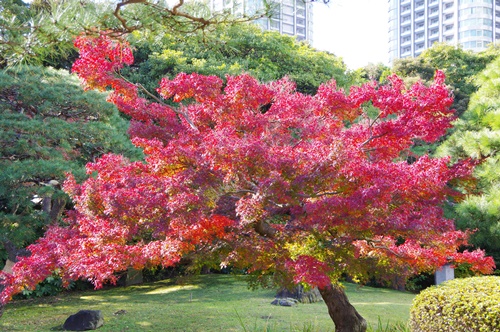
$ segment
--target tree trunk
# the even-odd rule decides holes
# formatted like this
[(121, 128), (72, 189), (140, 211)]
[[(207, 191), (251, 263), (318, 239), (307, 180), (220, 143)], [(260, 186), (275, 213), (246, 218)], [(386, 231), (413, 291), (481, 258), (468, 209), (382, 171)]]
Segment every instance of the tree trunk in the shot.
[(344, 290), (338, 286), (331, 285), (319, 290), (323, 299), (327, 306), (329, 314), (335, 325), (335, 332), (365, 332), (367, 329), (367, 322), (356, 310), (349, 302)]
[[(0, 293), (4, 290), (5, 286), (3, 283), (3, 278), (0, 278)], [(4, 309), (4, 304), (0, 303), (0, 318), (1, 318), (3, 314), (5, 307)]]

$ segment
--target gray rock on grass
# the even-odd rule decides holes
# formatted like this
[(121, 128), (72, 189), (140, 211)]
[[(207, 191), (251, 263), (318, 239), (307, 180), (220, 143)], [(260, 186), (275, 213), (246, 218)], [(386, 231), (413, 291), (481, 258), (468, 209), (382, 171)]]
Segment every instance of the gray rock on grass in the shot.
[(102, 313), (100, 310), (81, 310), (75, 314), (68, 317), (65, 322), (63, 326), (64, 330), (71, 331), (79, 331), (94, 330), (100, 327), (104, 324), (104, 321)]

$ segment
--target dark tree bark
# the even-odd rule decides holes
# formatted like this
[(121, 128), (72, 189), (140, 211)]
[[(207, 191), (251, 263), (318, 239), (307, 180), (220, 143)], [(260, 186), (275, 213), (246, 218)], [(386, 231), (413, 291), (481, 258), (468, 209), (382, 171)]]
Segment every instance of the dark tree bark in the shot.
[[(4, 310), (4, 305), (0, 303), (0, 318), (2, 317)], [(3, 291), (5, 287), (2, 282), (2, 279), (0, 279), (0, 292), (2, 292)]]
[(329, 314), (335, 325), (335, 332), (365, 332), (367, 329), (367, 322), (356, 310), (349, 302), (344, 290), (338, 286), (331, 285), (327, 287), (319, 290), (323, 299), (327, 306)]
[(20, 249), (9, 240), (7, 239), (2, 239), (0, 241), (4, 246), (6, 250), (8, 255), (8, 259), (14, 263), (18, 261), (18, 257), (26, 257), (31, 255), (31, 253), (29, 250), (22, 248)]

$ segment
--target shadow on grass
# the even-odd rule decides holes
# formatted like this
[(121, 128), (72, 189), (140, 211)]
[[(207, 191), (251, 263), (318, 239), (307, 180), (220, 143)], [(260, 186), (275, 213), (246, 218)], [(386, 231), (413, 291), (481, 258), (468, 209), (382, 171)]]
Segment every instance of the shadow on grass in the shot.
[[(86, 293), (78, 298), (83, 304), (87, 301), (95, 303), (104, 301), (108, 303), (111, 298), (114, 303), (126, 302), (143, 303), (160, 303), (163, 305), (167, 302), (172, 302), (172, 304), (198, 302), (202, 301), (205, 303), (211, 302), (239, 300), (256, 294), (248, 288), (244, 278), (224, 275), (205, 275), (173, 280), (166, 280), (148, 284), (100, 290), (93, 293)], [(261, 290), (269, 295), (269, 301), (272, 301), (275, 291), (271, 290)]]

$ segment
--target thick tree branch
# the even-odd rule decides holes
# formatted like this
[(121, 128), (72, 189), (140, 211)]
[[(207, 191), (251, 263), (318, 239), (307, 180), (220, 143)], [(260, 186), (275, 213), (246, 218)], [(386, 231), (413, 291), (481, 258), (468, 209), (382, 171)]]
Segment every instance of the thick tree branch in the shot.
[(127, 25), (127, 23), (126, 19), (122, 17), (120, 13), (122, 7), (130, 4), (137, 3), (141, 3), (145, 4), (148, 2), (145, 0), (126, 0), (128, 1), (123, 1), (118, 3), (113, 14), (121, 23), (126, 32), (130, 33), (139, 28), (139, 26), (131, 27)]
[(340, 194), (342, 192), (337, 191), (334, 191), (330, 192), (325, 192), (313, 194), (309, 195), (301, 193), (298, 193), (297, 196), (303, 198), (318, 198), (324, 196), (332, 196)]
[(256, 222), (253, 227), (254, 229), (259, 235), (264, 236), (270, 238), (275, 238), (275, 237), (278, 232), (276, 229), (271, 226), (266, 222), (262, 220)]
[(197, 30), (202, 30), (211, 25), (226, 23), (237, 23), (253, 21), (268, 15), (271, 11), (271, 6), (267, 6), (262, 10), (250, 16), (232, 17), (227, 13), (223, 13), (215, 14), (209, 18), (192, 15), (185, 11), (180, 10), (184, 4), (184, 0), (180, 0), (171, 8), (152, 3), (146, 0), (123, 0), (116, 5), (113, 15), (120, 21), (120, 22), (124, 30), (122, 33), (129, 33), (144, 27), (140, 24), (133, 26), (129, 25), (126, 18), (123, 17), (121, 13), (122, 7), (132, 4), (142, 4), (155, 9), (157, 14), (164, 20), (169, 20), (169, 28), (184, 32), (193, 32)]

